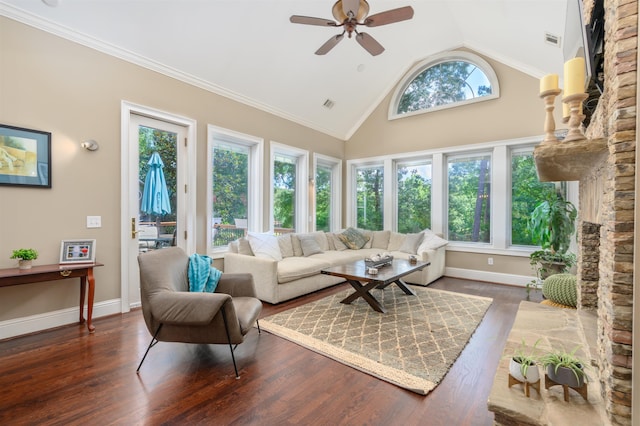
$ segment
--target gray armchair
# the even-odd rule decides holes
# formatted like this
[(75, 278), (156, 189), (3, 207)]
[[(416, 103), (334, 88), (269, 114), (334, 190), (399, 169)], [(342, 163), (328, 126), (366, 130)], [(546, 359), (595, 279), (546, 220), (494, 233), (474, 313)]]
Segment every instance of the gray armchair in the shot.
[(262, 302), (255, 297), (255, 289), (252, 275), (247, 273), (222, 274), (215, 293), (201, 293), (189, 292), (188, 275), (189, 258), (181, 248), (171, 247), (140, 254), (138, 258), (140, 273), (140, 284), (142, 311), (147, 328), (153, 337), (136, 371), (139, 371), (150, 349), (159, 341), (210, 344), (229, 344), (236, 375), (239, 379), (238, 371), (234, 355), (234, 345), (244, 342), (244, 337), (256, 322), (260, 331), (257, 319), (262, 309)]

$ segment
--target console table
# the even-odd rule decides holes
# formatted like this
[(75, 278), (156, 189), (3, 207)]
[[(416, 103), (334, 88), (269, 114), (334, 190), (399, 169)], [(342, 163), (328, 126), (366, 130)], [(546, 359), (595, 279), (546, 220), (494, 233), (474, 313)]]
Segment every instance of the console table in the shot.
[(85, 323), (83, 312), (87, 281), (89, 285), (87, 304), (88, 311), (87, 318), (87, 328), (91, 334), (96, 330), (92, 323), (92, 318), (95, 288), (95, 281), (93, 271), (94, 267), (105, 266), (100, 263), (88, 263), (86, 264), (68, 264), (62, 265), (58, 264), (42, 265), (34, 266), (29, 269), (10, 268), (4, 269), (0, 269), (0, 287), (66, 279), (75, 278), (80, 278), (80, 305), (79, 324)]

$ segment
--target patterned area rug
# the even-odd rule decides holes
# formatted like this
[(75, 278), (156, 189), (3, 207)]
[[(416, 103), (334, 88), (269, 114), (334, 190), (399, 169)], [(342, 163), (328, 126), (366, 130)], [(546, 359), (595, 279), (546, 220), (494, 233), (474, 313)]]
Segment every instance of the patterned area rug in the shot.
[(419, 394), (425, 395), (437, 386), (464, 348), (492, 302), (493, 299), (413, 286), (418, 296), (407, 296), (394, 284), (383, 290), (375, 289), (372, 293), (388, 311), (384, 314), (376, 312), (360, 297), (350, 305), (339, 303), (354, 290), (349, 289), (331, 296), (265, 318), (260, 320), (260, 328), (374, 376)]

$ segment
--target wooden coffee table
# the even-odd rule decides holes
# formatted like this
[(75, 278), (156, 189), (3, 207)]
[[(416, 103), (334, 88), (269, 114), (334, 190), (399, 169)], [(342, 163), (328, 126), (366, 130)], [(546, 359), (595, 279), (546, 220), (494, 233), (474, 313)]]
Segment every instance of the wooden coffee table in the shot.
[(409, 260), (399, 259), (395, 259), (389, 264), (378, 268), (378, 273), (374, 275), (367, 273), (367, 268), (363, 260), (358, 261), (343, 265), (333, 267), (321, 270), (321, 273), (344, 278), (356, 291), (340, 302), (348, 304), (360, 297), (367, 301), (370, 306), (375, 310), (382, 313), (386, 312), (384, 308), (380, 303), (369, 291), (375, 288), (383, 289), (394, 282), (405, 294), (414, 296), (417, 294), (400, 278), (415, 271), (420, 271), (431, 264), (428, 262), (423, 262), (419, 261), (415, 264), (410, 264)]

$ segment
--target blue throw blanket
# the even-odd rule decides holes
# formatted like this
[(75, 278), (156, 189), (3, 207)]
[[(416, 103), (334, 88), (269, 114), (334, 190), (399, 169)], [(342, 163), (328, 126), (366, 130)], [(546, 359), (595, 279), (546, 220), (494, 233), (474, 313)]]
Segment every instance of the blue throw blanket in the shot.
[(194, 254), (189, 257), (188, 280), (189, 278), (189, 291), (194, 292), (214, 292), (216, 288), (222, 272), (211, 265), (212, 260), (209, 256)]

